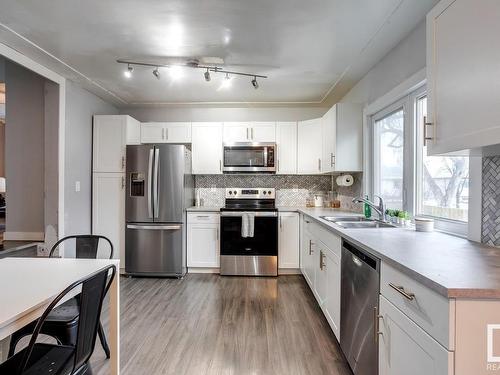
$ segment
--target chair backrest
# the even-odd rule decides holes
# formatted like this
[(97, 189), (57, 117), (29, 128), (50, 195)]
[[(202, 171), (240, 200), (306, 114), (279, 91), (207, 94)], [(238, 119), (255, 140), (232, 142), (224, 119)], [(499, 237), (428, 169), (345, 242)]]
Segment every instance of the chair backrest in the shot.
[(97, 257), (99, 245), (100, 240), (108, 241), (110, 249), (109, 259), (113, 258), (114, 249), (111, 241), (107, 237), (98, 235), (72, 235), (63, 238), (56, 242), (49, 253), (49, 257), (53, 257), (55, 254), (55, 250), (58, 249), (59, 245), (72, 239), (76, 240), (75, 241), (75, 257), (82, 259), (96, 259)]
[(26, 368), (38, 336), (43, 325), (47, 317), (60, 301), (74, 289), (81, 286), (81, 291), (79, 300), (80, 306), (80, 313), (78, 323), (78, 327), (77, 340), (75, 348), (75, 353), (73, 371), (80, 369), (82, 365), (88, 362), (94, 350), (103, 300), (107, 289), (106, 284), (109, 274), (111, 283), (116, 273), (116, 267), (113, 265), (109, 265), (93, 274), (72, 284), (59, 294), (50, 304), (39, 319), (36, 325), (30, 341), (20, 365), (18, 374), (21, 374)]

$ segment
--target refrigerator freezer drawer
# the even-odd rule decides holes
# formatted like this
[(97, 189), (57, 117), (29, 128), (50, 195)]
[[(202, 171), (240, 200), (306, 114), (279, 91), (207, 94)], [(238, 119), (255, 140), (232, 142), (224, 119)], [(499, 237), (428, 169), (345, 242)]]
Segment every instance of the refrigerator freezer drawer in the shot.
[(126, 267), (125, 269), (127, 274), (142, 276), (182, 276), (186, 271), (183, 244), (183, 224), (158, 224), (128, 223), (126, 230)]

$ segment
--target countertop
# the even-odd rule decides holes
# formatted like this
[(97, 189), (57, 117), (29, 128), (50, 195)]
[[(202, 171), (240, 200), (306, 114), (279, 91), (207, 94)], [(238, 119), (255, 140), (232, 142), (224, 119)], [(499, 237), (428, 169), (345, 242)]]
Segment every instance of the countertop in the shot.
[(41, 242), (25, 241), (11, 241), (7, 240), (9, 241), (3, 241), (3, 246), (0, 246), (0, 257), (5, 258), (3, 257), (12, 256), (14, 253), (34, 247), (36, 248), (37, 244)]
[(442, 295), (448, 298), (494, 299), (500, 298), (500, 249), (484, 245), (440, 232), (416, 232), (413, 228), (346, 229), (320, 218), (327, 215), (338, 216), (342, 213), (330, 210), (299, 208), (298, 211), (308, 216), (325, 227), (338, 234), (348, 241), (356, 245)]

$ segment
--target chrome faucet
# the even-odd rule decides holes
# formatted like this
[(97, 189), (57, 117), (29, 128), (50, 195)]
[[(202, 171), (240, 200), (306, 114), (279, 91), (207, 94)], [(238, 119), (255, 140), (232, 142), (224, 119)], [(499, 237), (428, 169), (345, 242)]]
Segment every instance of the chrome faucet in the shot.
[(388, 222), (387, 221), (385, 206), (384, 202), (382, 197), (380, 196), (374, 195), (379, 199), (379, 203), (380, 204), (376, 205), (371, 201), (362, 197), (357, 197), (352, 199), (352, 202), (357, 203), (365, 203), (367, 204), (378, 213), (379, 217), (379, 221), (380, 220), (384, 222)]

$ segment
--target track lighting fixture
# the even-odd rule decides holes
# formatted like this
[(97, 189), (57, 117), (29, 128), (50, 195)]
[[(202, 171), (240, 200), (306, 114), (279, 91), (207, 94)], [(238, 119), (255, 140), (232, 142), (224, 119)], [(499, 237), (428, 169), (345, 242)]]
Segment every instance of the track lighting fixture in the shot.
[(212, 65), (203, 65), (199, 64), (197, 59), (191, 59), (184, 63), (177, 62), (172, 64), (161, 64), (128, 60), (119, 59), (116, 63), (127, 64), (127, 70), (123, 72), (126, 78), (131, 78), (134, 66), (147, 67), (153, 67), (154, 69), (152, 73), (158, 79), (160, 79), (160, 74), (159, 67), (168, 68), (168, 73), (171, 79), (175, 80), (181, 78), (183, 74), (184, 68), (201, 69), (205, 69), (204, 78), (206, 82), (211, 82), (211, 73), (220, 74), (226, 74), (220, 88), (229, 88), (232, 83), (232, 76), (239, 76), (252, 77), (251, 82), (252, 86), (256, 89), (260, 87), (257, 78), (269, 78), (266, 76), (257, 74), (226, 70), (218, 66)]
[(259, 87), (259, 85), (257, 81), (257, 77), (255, 75), (254, 77), (251, 81), (252, 85), (253, 85), (254, 89), (258, 89)]
[(152, 71), (154, 72), (152, 72), (155, 77), (159, 80), (160, 79), (160, 75), (159, 68), (157, 67)]
[(210, 73), (208, 67), (205, 73), (204, 72), (205, 81), (208, 82), (212, 79), (211, 78)]
[(132, 73), (134, 68), (133, 68), (129, 63), (126, 71), (124, 71), (124, 74), (126, 78), (130, 78), (132, 77)]

